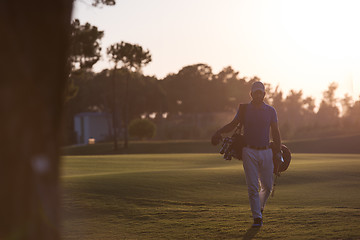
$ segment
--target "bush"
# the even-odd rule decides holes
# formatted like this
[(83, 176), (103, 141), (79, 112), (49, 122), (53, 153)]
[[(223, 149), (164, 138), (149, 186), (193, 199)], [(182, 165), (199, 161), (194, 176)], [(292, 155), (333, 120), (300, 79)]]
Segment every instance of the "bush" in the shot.
[(151, 121), (147, 119), (135, 119), (134, 121), (133, 119), (129, 125), (129, 133), (131, 137), (134, 137), (142, 140), (145, 139), (150, 139), (154, 137), (155, 136), (156, 128), (155, 124)]

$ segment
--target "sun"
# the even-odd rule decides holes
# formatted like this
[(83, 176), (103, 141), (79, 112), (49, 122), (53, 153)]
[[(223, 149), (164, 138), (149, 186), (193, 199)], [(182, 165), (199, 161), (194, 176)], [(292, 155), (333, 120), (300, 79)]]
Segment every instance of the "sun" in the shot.
[(331, 75), (338, 81), (340, 90), (347, 92), (354, 97), (358, 97), (360, 93), (360, 32), (357, 25), (360, 21), (360, 14), (357, 12), (360, 7), (360, 1), (352, 0), (345, 1), (331, 0), (323, 0), (311, 1), (305, 0), (303, 1), (282, 1), (281, 6), (281, 14), (283, 31), (286, 33), (289, 42), (292, 42), (294, 48), (296, 48), (298, 53), (309, 61), (313, 61), (317, 69), (321, 69), (329, 72), (329, 79)]

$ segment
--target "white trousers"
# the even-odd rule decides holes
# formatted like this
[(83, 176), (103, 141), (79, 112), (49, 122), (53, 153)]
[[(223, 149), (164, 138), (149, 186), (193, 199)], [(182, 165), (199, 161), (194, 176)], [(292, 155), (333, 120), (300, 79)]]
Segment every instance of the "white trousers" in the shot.
[[(272, 189), (273, 181), (273, 168), (274, 168), (272, 159), (273, 155), (271, 149), (259, 150), (252, 149), (244, 146), (242, 156), (243, 160), (243, 164), (248, 190), (248, 195), (253, 218), (262, 218), (261, 209), (264, 209), (267, 200), (270, 195)], [(259, 190), (259, 181), (260, 183), (260, 193)]]

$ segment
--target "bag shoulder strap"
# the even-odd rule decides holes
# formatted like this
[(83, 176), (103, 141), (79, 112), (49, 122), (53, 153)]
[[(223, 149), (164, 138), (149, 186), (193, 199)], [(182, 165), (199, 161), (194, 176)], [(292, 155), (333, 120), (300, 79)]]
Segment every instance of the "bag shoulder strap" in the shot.
[(240, 119), (240, 123), (243, 124), (244, 124), (245, 120), (246, 109), (248, 104), (240, 104), (239, 107)]
[(244, 125), (245, 119), (246, 109), (248, 104), (240, 104), (239, 107), (239, 121), (238, 128), (241, 130)]

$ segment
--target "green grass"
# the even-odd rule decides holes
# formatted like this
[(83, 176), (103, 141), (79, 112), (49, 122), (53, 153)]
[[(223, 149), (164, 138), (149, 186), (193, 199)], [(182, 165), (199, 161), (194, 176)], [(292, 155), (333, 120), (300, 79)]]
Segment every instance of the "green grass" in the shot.
[(218, 153), (221, 146), (213, 146), (210, 144), (210, 140), (167, 140), (165, 141), (130, 141), (128, 149), (123, 149), (123, 143), (119, 140), (118, 146), (118, 150), (114, 151), (114, 145), (112, 142), (98, 143), (91, 145), (69, 146), (63, 148), (63, 155), (88, 155), (121, 154), (133, 154), (156, 153)]
[(223, 160), (219, 154), (136, 154), (132, 155), (68, 156), (63, 158), (62, 175), (63, 193), (63, 239), (225, 239), (360, 239), (360, 155), (312, 154), (293, 154), (292, 163), (287, 171), (278, 180), (274, 198), (270, 198), (264, 214), (265, 225), (259, 231), (250, 229), (252, 220), (242, 166), (242, 162), (235, 160), (228, 162)]
[[(209, 139), (205, 140), (183, 140), (161, 141), (131, 141), (129, 144), (129, 148), (125, 150), (122, 142), (119, 142), (119, 149), (115, 152), (114, 150), (113, 142), (99, 143), (93, 145), (71, 146), (62, 147), (63, 155), (91, 155), (128, 154), (141, 154), (148, 153), (146, 154), (163, 153), (218, 153), (221, 146), (212, 146)], [(360, 149), (358, 145), (360, 138), (359, 132), (355, 135), (339, 136), (335, 137), (289, 141), (283, 141), (293, 153), (345, 153), (360, 154)]]

